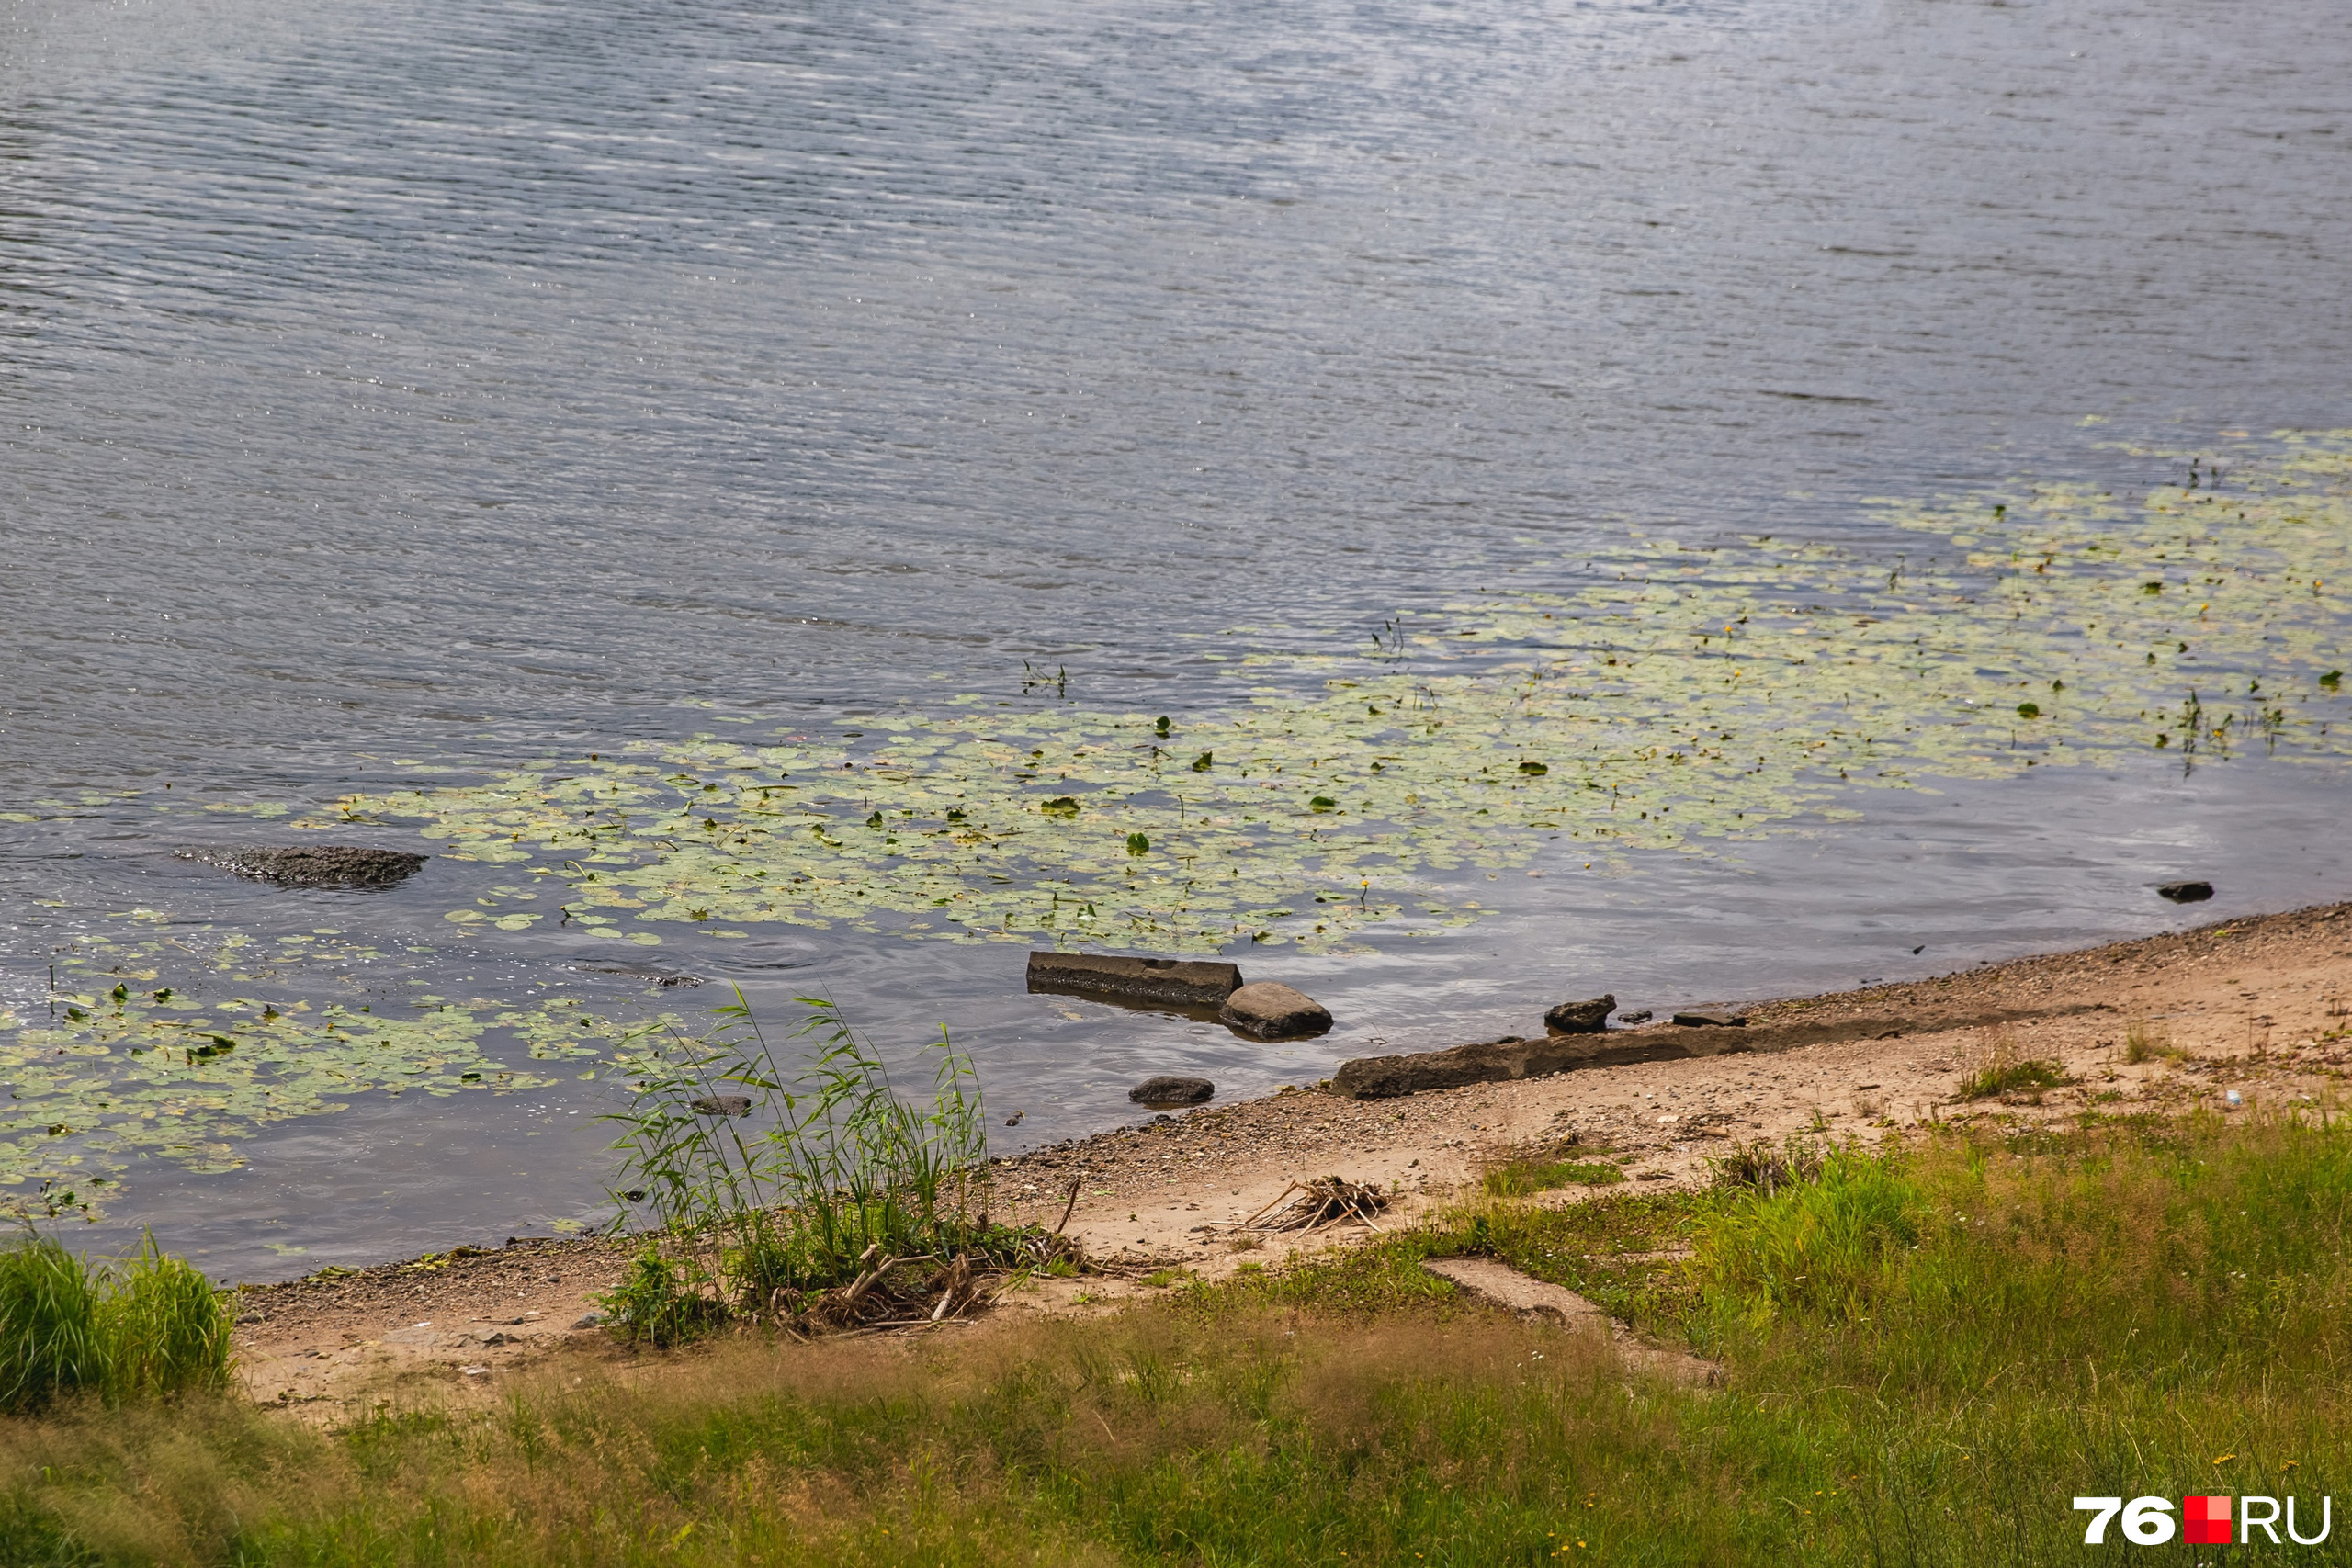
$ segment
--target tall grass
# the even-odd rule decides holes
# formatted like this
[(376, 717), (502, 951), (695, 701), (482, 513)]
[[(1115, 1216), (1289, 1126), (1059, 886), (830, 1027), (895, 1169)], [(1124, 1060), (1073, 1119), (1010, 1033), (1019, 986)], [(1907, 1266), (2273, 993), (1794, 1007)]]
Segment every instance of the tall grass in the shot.
[[(2310, 1506), (2352, 1472), (2352, 1131), (2337, 1122), (2247, 1116), (2173, 1123), (2103, 1124), (2025, 1137), (1946, 1133), (1885, 1155), (1838, 1151), (1769, 1186), (1668, 1194), (1616, 1190), (1560, 1209), (1487, 1200), (1335, 1258), (1171, 1292), (1145, 1307), (1080, 1322), (1012, 1318), (946, 1339), (808, 1345), (746, 1337), (662, 1364), (660, 1377), (568, 1358), (479, 1413), (378, 1407), (333, 1434), (227, 1403), (0, 1423), (0, 1560), (338, 1564), (1234, 1564), (1746, 1563), (1961, 1565), (2083, 1562), (2075, 1495), (2300, 1494)], [(1656, 1382), (1616, 1360), (1606, 1343), (1472, 1311), (1418, 1260), (1476, 1249), (1563, 1280), (1662, 1337), (1685, 1336), (1725, 1364), (1720, 1390)]]
[(225, 1387), (231, 1367), (230, 1314), (226, 1300), (192, 1265), (160, 1251), (150, 1235), (140, 1252), (127, 1260), (93, 1266), (50, 1238), (28, 1232), (0, 1250), (0, 1411), (35, 1408), (60, 1395), (89, 1390), (114, 1401)]
[(1860, 1358), (1917, 1389), (1966, 1390), (1992, 1375), (2044, 1388), (2086, 1386), (2093, 1370), (2147, 1364), (2172, 1386), (2253, 1389), (2278, 1377), (2336, 1377), (2352, 1365), (2352, 1134), (2340, 1120), (2290, 1115), (2226, 1123), (2219, 1118), (2099, 1123), (2037, 1145), (1944, 1133), (1896, 1155), (1837, 1154), (1815, 1184), (1729, 1201), (1702, 1224), (1694, 1270), (1704, 1312), (1692, 1326), (1703, 1340), (1838, 1363)]
[(986, 1116), (973, 1064), (944, 1032), (928, 1047), (931, 1095), (920, 1104), (899, 1095), (884, 1061), (828, 999), (799, 998), (808, 1013), (794, 1033), (815, 1046), (804, 1066), (788, 1072), (739, 990), (735, 1003), (714, 1010), (721, 1023), (702, 1038), (677, 1036), (640, 1073), (629, 1109), (610, 1118), (624, 1126), (616, 1195), (644, 1202), (656, 1234), (628, 1282), (608, 1300), (624, 1330), (664, 1344), (722, 1318), (784, 1320), (808, 1311), (816, 1294), (849, 1284), (885, 1262), (1015, 1252), (1022, 1237), (988, 1223)]

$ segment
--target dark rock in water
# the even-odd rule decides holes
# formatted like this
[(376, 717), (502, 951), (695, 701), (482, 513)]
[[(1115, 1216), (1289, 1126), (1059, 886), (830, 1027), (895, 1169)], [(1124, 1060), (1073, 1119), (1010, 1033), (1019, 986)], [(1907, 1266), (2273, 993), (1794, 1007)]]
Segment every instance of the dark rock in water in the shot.
[(1560, 1003), (1549, 1010), (1544, 1016), (1545, 1027), (1552, 1033), (1588, 1033), (1603, 1032), (1606, 1028), (1608, 1017), (1616, 1005), (1616, 998), (1611, 994), (1589, 1000)]
[(698, 1097), (690, 1102), (689, 1109), (697, 1114), (725, 1117), (739, 1117), (748, 1114), (752, 1103), (748, 1097), (732, 1095)]
[(1029, 953), (1026, 979), (1029, 992), (1113, 995), (1149, 1001), (1197, 1005), (1219, 1005), (1243, 985), (1239, 968), (1231, 963), (1041, 952)]
[(697, 987), (704, 983), (703, 977), (689, 974), (675, 973), (661, 975), (655, 977), (653, 983), (657, 987), (671, 988)]
[(1280, 983), (1261, 981), (1242, 986), (1227, 998), (1218, 1018), (1230, 1028), (1264, 1039), (1318, 1034), (1330, 1029), (1333, 1021), (1329, 1011), (1301, 992)]
[(418, 870), (429, 857), (416, 853), (347, 846), (321, 845), (292, 847), (206, 846), (175, 850), (176, 857), (207, 864), (243, 875), (291, 887), (381, 888), (395, 886)]
[(1194, 1077), (1156, 1076), (1134, 1087), (1129, 1092), (1131, 1101), (1149, 1106), (1174, 1105), (1195, 1105), (1208, 1101), (1215, 1094), (1215, 1086), (1211, 1080)]
[(1008, 1127), (1019, 1126), (1025, 1117), (1025, 1110), (1015, 1111), (1012, 1115), (1005, 1119), (1004, 1125)]
[(1636, 1025), (1648, 1022), (1654, 1015), (1649, 1010), (1625, 1011), (1618, 1015), (1618, 1022), (1628, 1025)]
[(2176, 903), (2185, 903), (2201, 901), (2211, 898), (2214, 891), (2211, 883), (2199, 880), (2172, 882), (2159, 886), (2156, 890), (2160, 897)]
[(1691, 1027), (1745, 1027), (1747, 1021), (1745, 1015), (1732, 1010), (1680, 1010), (1673, 1014), (1672, 1022), (1678, 1026)]

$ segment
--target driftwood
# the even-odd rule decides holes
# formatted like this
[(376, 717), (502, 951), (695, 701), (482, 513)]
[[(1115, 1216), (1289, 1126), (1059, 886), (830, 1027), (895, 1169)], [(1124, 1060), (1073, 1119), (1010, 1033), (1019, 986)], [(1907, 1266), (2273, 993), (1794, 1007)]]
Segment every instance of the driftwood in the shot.
[(1336, 1224), (1352, 1221), (1380, 1231), (1374, 1216), (1389, 1206), (1390, 1195), (1382, 1192), (1377, 1183), (1357, 1184), (1334, 1176), (1306, 1182), (1294, 1181), (1276, 1198), (1234, 1228), (1278, 1232), (1298, 1231), (1311, 1233)]
[[(1017, 1273), (1063, 1263), (1086, 1273), (1125, 1272), (1091, 1258), (1077, 1240), (1058, 1234), (1035, 1234), (1020, 1239), (1009, 1259), (1001, 1252), (994, 1259), (967, 1252), (886, 1256), (878, 1243), (870, 1247), (856, 1259), (856, 1272), (849, 1283), (823, 1290), (803, 1291), (783, 1286), (772, 1292), (759, 1317), (799, 1337), (921, 1326), (956, 1321), (987, 1305), (999, 1284)], [(914, 1272), (922, 1264), (935, 1265), (926, 1275)]]

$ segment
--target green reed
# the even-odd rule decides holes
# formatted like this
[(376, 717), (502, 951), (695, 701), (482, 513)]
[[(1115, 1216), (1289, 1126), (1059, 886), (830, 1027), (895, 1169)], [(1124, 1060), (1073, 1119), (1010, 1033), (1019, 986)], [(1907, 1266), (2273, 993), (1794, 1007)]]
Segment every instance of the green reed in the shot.
[(907, 1259), (998, 1250), (1012, 1234), (989, 1225), (985, 1209), (988, 1176), (984, 1105), (973, 1063), (944, 1031), (924, 1051), (932, 1075), (929, 1099), (916, 1103), (898, 1094), (883, 1059), (828, 998), (798, 998), (807, 1013), (793, 1033), (815, 1046), (805, 1064), (788, 1073), (740, 990), (711, 1032), (697, 1037), (675, 1034), (644, 1064), (628, 1111), (607, 1117), (623, 1126), (616, 1198), (644, 1204), (657, 1237), (608, 1305), (623, 1330), (663, 1343), (725, 1318), (788, 1317), (810, 1293), (847, 1283), (881, 1258)]
[(0, 1410), (27, 1410), (62, 1395), (88, 1390), (112, 1402), (225, 1387), (231, 1369), (229, 1299), (187, 1261), (163, 1253), (150, 1235), (140, 1252), (126, 1260), (92, 1265), (51, 1238), (28, 1232), (0, 1251)]

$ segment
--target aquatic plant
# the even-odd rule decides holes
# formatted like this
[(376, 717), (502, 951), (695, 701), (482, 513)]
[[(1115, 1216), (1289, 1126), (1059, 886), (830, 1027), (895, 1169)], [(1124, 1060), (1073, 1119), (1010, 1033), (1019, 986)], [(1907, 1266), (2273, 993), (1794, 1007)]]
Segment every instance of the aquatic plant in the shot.
[(719, 1025), (699, 1037), (677, 1032), (639, 1059), (629, 1109), (606, 1117), (625, 1129), (615, 1147), (623, 1158), (613, 1191), (625, 1211), (639, 1204), (654, 1219), (656, 1238), (626, 1284), (605, 1300), (622, 1331), (664, 1342), (728, 1317), (790, 1320), (821, 1308), (820, 1294), (910, 1259), (1030, 1262), (1035, 1238), (988, 1222), (989, 1172), (983, 1104), (973, 1063), (944, 1031), (925, 1050), (933, 1077), (927, 1103), (912, 1103), (895, 1091), (887, 1065), (829, 999), (800, 998), (807, 1013), (794, 1033), (816, 1047), (797, 1071), (785, 1066), (739, 990), (734, 1003), (714, 1010)]
[[(94, 1214), (130, 1160), (157, 1156), (196, 1171), (229, 1170), (243, 1163), (235, 1143), (266, 1124), (343, 1110), (355, 1093), (501, 1094), (554, 1084), (548, 1071), (490, 1055), (484, 1042), (494, 1036), (533, 1065), (628, 1053), (661, 1021), (594, 1015), (578, 998), (558, 994), (526, 1008), (423, 992), (395, 1013), (389, 1002), (344, 1003), (217, 994), (222, 987), (284, 991), (316, 986), (383, 955), (324, 931), (265, 944), (244, 934), (181, 931), (166, 939), (85, 938), (61, 959), (56, 1019), (0, 1033), (0, 1070), (14, 1094), (0, 1109), (0, 1189), (19, 1192), (14, 1206), (44, 1215)], [(164, 964), (173, 964), (178, 985), (156, 986)]]
[[(2287, 763), (2341, 766), (2352, 746), (2340, 676), (2352, 572), (2352, 431), (2229, 439), (2226, 484), (2201, 469), (2135, 496), (2053, 482), (1947, 500), (1877, 502), (1887, 542), (1860, 547), (1763, 536), (1697, 547), (1645, 532), (1555, 567), (1544, 589), (1499, 586), (1363, 633), (1334, 627), (1325, 653), (1273, 652), (1243, 630), (1205, 639), (1201, 658), (1231, 671), (1230, 695), (1189, 713), (1117, 711), (1069, 701), (1066, 672), (1031, 680), (1020, 704), (978, 695), (771, 731), (652, 739), (459, 779), (415, 759), (412, 788), (359, 792), (300, 816), (283, 800), (212, 804), (310, 832), (412, 827), (440, 856), (494, 868), (501, 878), (446, 915), (452, 934), (563, 933), (591, 952), (735, 941), (774, 927), (1198, 953), (1285, 943), (1326, 953), (1465, 925), (1487, 914), (1479, 874), (1544, 862), (1560, 877), (1623, 873), (1647, 853), (1701, 852), (1784, 828), (1855, 818), (1871, 790), (2020, 776), (2035, 767), (2220, 766), (2252, 750)], [(564, 996), (518, 1004), (421, 996), (415, 1013), (268, 1002), (374, 954), (329, 932), (255, 942), (144, 931), (119, 943), (95, 938), (64, 961), (58, 1019), (0, 1019), (0, 1066), (17, 1094), (0, 1118), (0, 1184), (21, 1208), (84, 1211), (141, 1154), (207, 1170), (235, 1163), (234, 1138), (266, 1121), (336, 1109), (357, 1092), (492, 1092), (549, 1082), (514, 1059), (628, 1055), (636, 1029)], [(248, 1000), (198, 1006), (174, 980), (195, 962)], [(119, 807), (139, 792), (91, 793), (9, 817)]]
[[(2242, 461), (2230, 491), (2167, 487), (2136, 502), (2055, 484), (1940, 505), (1884, 502), (1887, 524), (1939, 541), (1894, 565), (1852, 548), (1765, 538), (1699, 549), (1642, 536), (1572, 571), (1579, 589), (1484, 592), (1416, 629), (1391, 624), (1372, 655), (1245, 654), (1234, 662), (1253, 686), (1239, 707), (1176, 718), (1057, 704), (1018, 711), (974, 696), (749, 743), (711, 734), (518, 769), (484, 783), (351, 795), (310, 826), (414, 820), (445, 854), (561, 874), (560, 921), (598, 939), (650, 941), (673, 922), (723, 939), (765, 922), (940, 937), (1213, 951), (1243, 941), (1339, 949), (1367, 930), (1409, 933), (1476, 919), (1481, 907), (1445, 886), (1464, 869), (1520, 866), (1561, 841), (1608, 870), (1629, 853), (1742, 837), (1799, 817), (1851, 814), (1854, 785), (1908, 788), (2164, 751), (2193, 768), (2254, 744), (2284, 757), (2340, 762), (2351, 744), (2328, 682), (2352, 579), (2352, 437), (2281, 437), (2267, 463)], [(485, 898), (449, 914), (458, 923), (527, 924), (548, 919)]]

